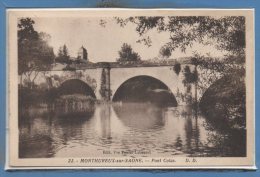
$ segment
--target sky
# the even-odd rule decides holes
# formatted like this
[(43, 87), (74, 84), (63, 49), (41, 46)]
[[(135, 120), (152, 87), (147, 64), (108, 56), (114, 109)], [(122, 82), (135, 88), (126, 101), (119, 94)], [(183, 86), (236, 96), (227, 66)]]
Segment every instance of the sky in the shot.
[[(105, 18), (94, 17), (82, 18), (84, 17), (78, 18), (66, 17), (60, 18), (42, 17), (40, 18), (32, 18), (35, 22), (34, 29), (39, 32), (45, 32), (51, 36), (49, 43), (54, 49), (55, 54), (57, 54), (59, 47), (65, 44), (68, 48), (71, 57), (77, 57), (77, 53), (80, 47), (83, 46), (87, 49), (89, 61), (98, 62), (106, 61), (111, 62), (115, 61), (118, 57), (118, 51), (120, 50), (123, 43), (127, 43), (131, 45), (134, 51), (140, 55), (142, 60), (152, 59), (159, 56), (159, 51), (162, 46), (169, 41), (169, 32), (163, 32), (159, 33), (154, 29), (147, 33), (150, 37), (152, 41), (152, 46), (148, 47), (141, 43), (142, 44), (136, 42), (140, 38), (139, 34), (135, 31), (136, 26), (132, 23), (128, 23), (124, 28), (117, 24), (114, 18), (109, 17)], [(205, 54), (210, 53), (214, 57), (223, 56), (223, 54), (212, 46), (203, 46), (199, 44), (194, 44), (192, 48), (188, 48), (185, 53), (184, 53), (179, 50), (173, 51), (171, 58), (185, 57), (192, 56), (195, 51), (201, 54)], [(105, 27), (100, 24), (100, 20), (105, 20), (106, 22)]]

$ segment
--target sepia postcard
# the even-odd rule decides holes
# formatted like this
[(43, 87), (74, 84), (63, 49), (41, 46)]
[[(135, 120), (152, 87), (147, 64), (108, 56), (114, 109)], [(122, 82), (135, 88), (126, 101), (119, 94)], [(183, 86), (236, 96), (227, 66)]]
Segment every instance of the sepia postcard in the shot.
[(7, 155), (6, 169), (57, 169), (61, 168), (112, 169), (220, 169), (255, 169), (254, 92), (254, 9), (248, 9), (89, 9), (8, 9), (7, 14), (7, 75), (8, 79), (7, 110)]

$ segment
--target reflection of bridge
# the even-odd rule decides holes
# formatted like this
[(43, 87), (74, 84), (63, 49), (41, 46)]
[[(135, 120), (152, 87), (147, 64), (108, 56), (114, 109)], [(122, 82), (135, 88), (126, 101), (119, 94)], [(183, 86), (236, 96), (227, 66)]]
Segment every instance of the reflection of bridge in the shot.
[[(191, 100), (195, 100), (195, 84), (190, 84), (190, 88), (188, 90), (183, 83), (184, 75), (183, 73), (184, 67), (188, 66), (192, 72), (196, 66), (188, 63), (182, 63), (180, 72), (178, 74), (174, 69), (175, 62), (160, 64), (133, 64), (107, 63), (103, 63), (91, 64), (87, 66), (75, 66), (76, 70), (52, 70), (47, 72), (43, 75), (38, 75), (37, 82), (36, 84), (48, 83), (48, 87), (61, 87), (65, 83), (69, 86), (69, 82), (77, 80), (83, 83), (92, 90), (95, 96), (99, 100), (112, 100), (115, 94), (123, 83), (127, 82), (128, 80), (137, 76), (148, 76), (152, 78), (165, 84), (175, 97), (179, 105), (183, 105), (187, 104), (187, 99)], [(198, 95), (198, 101), (202, 95)]]

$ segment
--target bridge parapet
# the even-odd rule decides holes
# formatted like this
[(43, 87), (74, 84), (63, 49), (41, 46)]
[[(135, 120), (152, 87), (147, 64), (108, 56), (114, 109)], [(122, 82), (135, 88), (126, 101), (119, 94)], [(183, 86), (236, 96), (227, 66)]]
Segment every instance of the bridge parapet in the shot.
[[(102, 62), (94, 63), (90, 62), (82, 63), (75, 63), (71, 64), (69, 68), (71, 69), (78, 70), (92, 69), (107, 68), (124, 68), (143, 67), (151, 67), (170, 66), (174, 66), (175, 64), (179, 64), (183, 65), (192, 64), (192, 58), (190, 57), (184, 57), (186, 58), (174, 59), (167, 59), (147, 60), (135, 61), (115, 62)], [(62, 68), (56, 69), (54, 66), (52, 70), (66, 70), (66, 66), (65, 65), (63, 69), (60, 69)]]

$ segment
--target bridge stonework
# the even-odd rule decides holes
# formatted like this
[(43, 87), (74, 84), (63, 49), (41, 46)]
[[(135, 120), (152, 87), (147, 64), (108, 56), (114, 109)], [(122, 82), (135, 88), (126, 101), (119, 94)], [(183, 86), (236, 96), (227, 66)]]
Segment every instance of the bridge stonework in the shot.
[[(152, 67), (144, 67), (122, 68), (112, 68), (110, 72), (110, 76), (111, 81), (110, 85), (111, 89), (111, 97), (112, 99), (117, 90), (123, 83), (132, 78), (138, 76), (149, 76), (154, 78), (164, 83), (174, 95), (177, 101), (178, 105), (182, 105), (186, 104), (188, 97), (194, 98), (194, 92), (191, 89), (191, 93), (186, 93), (187, 90), (182, 82), (184, 77), (182, 71), (178, 74), (176, 74), (173, 68), (173, 66), (156, 66)], [(184, 66), (182, 66), (183, 70)]]
[[(121, 85), (128, 80), (134, 77), (139, 76), (149, 76), (162, 82), (166, 85), (176, 98), (178, 105), (185, 105), (190, 104), (194, 101), (200, 98), (195, 98), (195, 84), (190, 84), (189, 90), (183, 83), (184, 75), (183, 71), (185, 66), (189, 66), (192, 72), (196, 66), (188, 64), (181, 64), (181, 71), (177, 74), (174, 70), (173, 65), (165, 66), (156, 66), (120, 67), (112, 67), (108, 66), (92, 68), (80, 69), (73, 71), (55, 70), (49, 71), (44, 74), (39, 74), (37, 80), (37, 85), (47, 84), (49, 88), (53, 87), (57, 88), (61, 86), (61, 84), (65, 82), (73, 79), (77, 79), (82, 81), (92, 88), (95, 95), (98, 100), (112, 100), (116, 92)], [(105, 94), (101, 94), (102, 87), (105, 88)]]

